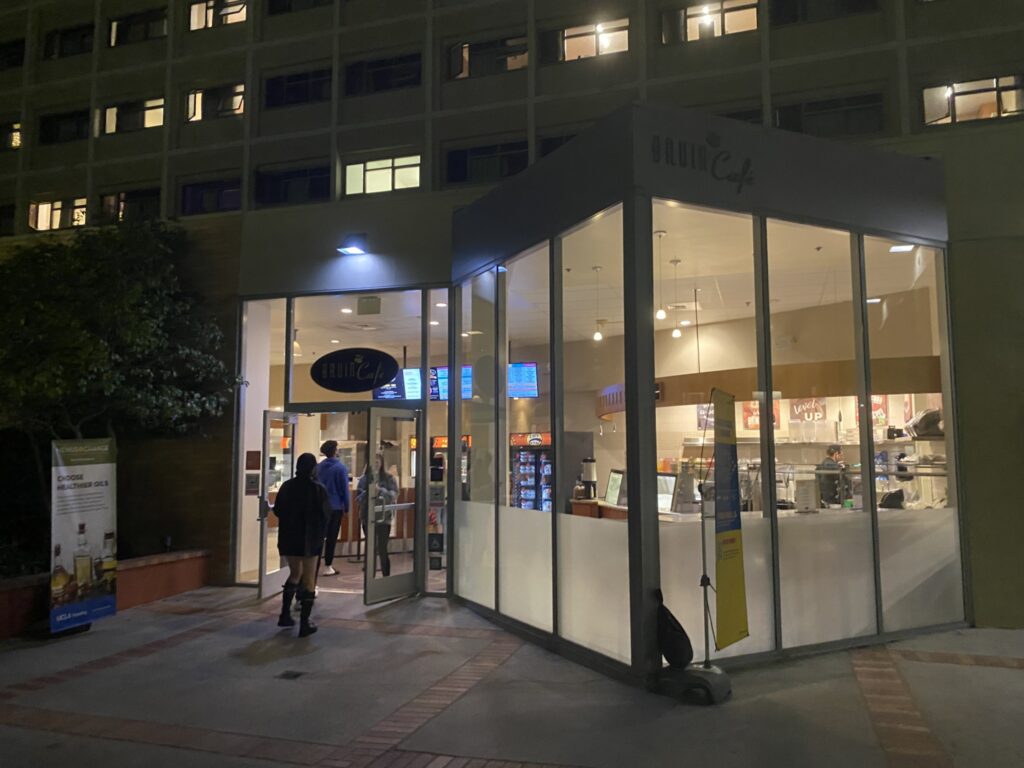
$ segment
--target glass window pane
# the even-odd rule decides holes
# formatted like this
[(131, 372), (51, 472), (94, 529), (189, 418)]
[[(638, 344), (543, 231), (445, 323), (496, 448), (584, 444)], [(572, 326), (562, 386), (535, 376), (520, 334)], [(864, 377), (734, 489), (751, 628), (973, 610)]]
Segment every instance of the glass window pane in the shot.
[(1007, 115), (1016, 114), (1024, 111), (1024, 89), (1019, 88), (1012, 90), (1005, 90), (1001, 92), (1001, 115)]
[(360, 194), (364, 192), (364, 182), (363, 178), (364, 172), (364, 164), (353, 164), (346, 166), (345, 173), (345, 195)]
[(865, 262), (873, 402), (887, 417), (873, 426), (884, 626), (889, 631), (963, 620), (963, 603), (958, 516), (953, 471), (952, 431), (945, 429), (948, 398), (948, 343), (943, 308), (940, 253), (932, 248), (908, 246), (892, 241), (865, 237)]
[(446, 592), (447, 559), (450, 543), (447, 534), (448, 516), (447, 479), (449, 471), (461, 471), (461, 459), (467, 454), (458, 451), (454, 465), (450, 463), (448, 422), (449, 404), (448, 398), (442, 399), (439, 383), (439, 371), (444, 371), (445, 377), (451, 369), (448, 353), (449, 336), (448, 309), (448, 289), (435, 289), (430, 292), (430, 298), (427, 330), (428, 334), (430, 377), (428, 385), (429, 398), (427, 403), (428, 435), (430, 450), (430, 485), (427, 519), (427, 586), (429, 592)]
[(420, 155), (412, 155), (414, 156), (399, 157), (394, 159), (393, 163), (395, 167), (406, 166), (418, 166), (420, 163)]
[(725, 34), (729, 34), (757, 30), (757, 8), (749, 8), (744, 10), (734, 11), (726, 14), (725, 19)]
[[(626, 502), (627, 491), (624, 380), (622, 209), (618, 205), (595, 216), (563, 236), (563, 375), (564, 423), (563, 450), (556, 482), (566, 501), (558, 513), (558, 552), (559, 628), (564, 638), (627, 664), (631, 658)], [(573, 499), (576, 478), (581, 480), (577, 494), (585, 498)]]
[[(876, 631), (871, 518), (863, 503), (862, 473), (865, 461), (860, 448), (859, 423), (864, 414), (884, 422), (885, 413), (859, 402), (856, 366), (850, 235), (845, 232), (768, 220), (768, 255), (772, 350), (776, 464), (773, 476), (777, 493), (783, 646), (792, 647), (872, 634)], [(744, 427), (749, 428), (765, 409), (752, 402), (744, 413)]]
[(394, 162), (392, 159), (388, 158), (388, 159), (369, 161), (365, 164), (367, 170), (372, 170), (389, 169), (393, 166)]
[(925, 123), (928, 125), (950, 123), (950, 103), (949, 98), (951, 90), (948, 85), (924, 89), (923, 94)]
[(956, 83), (953, 87), (955, 93), (961, 93), (982, 90), (993, 90), (996, 86), (996, 79), (987, 79)]
[[(656, 412), (662, 590), (667, 605), (689, 632), (696, 657), (703, 656), (703, 595), (699, 587), (701, 572), (701, 524), (705, 526), (708, 572), (715, 584), (715, 537), (713, 460), (715, 445), (715, 414), (710, 398), (713, 386), (735, 396), (741, 521), (749, 637), (718, 651), (712, 648), (712, 656), (721, 657), (773, 650), (774, 638), (771, 519), (763, 500), (759, 424), (750, 422), (751, 405), (756, 402), (758, 385), (752, 217), (723, 213), (656, 199), (653, 209), (654, 234), (653, 257), (655, 323), (655, 376), (661, 390)], [(716, 593), (708, 593), (714, 620)], [(704, 519), (702, 515), (700, 483), (704, 483)]]
[(957, 122), (994, 118), (998, 116), (997, 96), (995, 90), (980, 93), (954, 96)]
[(396, 169), (394, 177), (394, 188), (399, 189), (418, 188), (420, 185), (420, 170), (419, 166)]
[(598, 37), (600, 55), (628, 51), (628, 30), (624, 29), (600, 33)]
[(553, 469), (549, 341), (549, 250), (546, 243), (506, 263), (506, 272), (499, 273), (499, 289), (503, 289), (506, 321), (505, 399), (506, 427), (501, 446), (508, 456), (507, 475), (499, 510), (499, 605), (502, 613), (532, 626), (548, 631), (553, 629), (552, 596), (552, 541)]
[(365, 190), (367, 194), (391, 191), (393, 187), (392, 176), (392, 170), (389, 168), (382, 170), (368, 170), (365, 174)]
[(566, 61), (571, 61), (579, 59), (588, 58), (597, 55), (597, 42), (595, 34), (589, 34), (570, 38), (567, 36), (564, 42), (564, 52)]
[(495, 604), (495, 528), (496, 482), (495, 473), (497, 444), (495, 400), (496, 396), (496, 270), (489, 270), (462, 284), (462, 372), (448, 371), (448, 398), (462, 396), (461, 431), (467, 444), (462, 472), (461, 497), (455, 505), (456, 551), (455, 593), (469, 600), (493, 608)]
[(687, 39), (691, 41), (716, 37), (721, 35), (721, 13), (706, 13), (701, 9), (689, 9), (687, 23)]

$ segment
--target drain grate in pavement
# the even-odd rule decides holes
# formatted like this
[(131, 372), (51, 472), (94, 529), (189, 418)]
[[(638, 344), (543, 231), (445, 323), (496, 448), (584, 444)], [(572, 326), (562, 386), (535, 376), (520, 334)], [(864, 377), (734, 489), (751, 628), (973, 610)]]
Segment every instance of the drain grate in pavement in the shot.
[(291, 670), (287, 670), (276, 676), (281, 679), (290, 680), (298, 679), (305, 674), (304, 672)]

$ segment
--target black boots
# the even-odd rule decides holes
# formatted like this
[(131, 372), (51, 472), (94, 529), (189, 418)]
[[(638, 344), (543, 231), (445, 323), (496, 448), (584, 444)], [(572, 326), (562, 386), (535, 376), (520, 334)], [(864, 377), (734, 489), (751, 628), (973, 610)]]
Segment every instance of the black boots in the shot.
[(317, 631), (317, 626), (311, 621), (310, 616), (315, 599), (315, 592), (311, 591), (302, 590), (299, 596), (301, 604), (299, 637), (305, 637), (314, 633)]
[(294, 584), (286, 581), (283, 586), (281, 611), (278, 622), (278, 627), (291, 627), (295, 625), (295, 621), (290, 614), (290, 610), (293, 600), (299, 589), (299, 584)]

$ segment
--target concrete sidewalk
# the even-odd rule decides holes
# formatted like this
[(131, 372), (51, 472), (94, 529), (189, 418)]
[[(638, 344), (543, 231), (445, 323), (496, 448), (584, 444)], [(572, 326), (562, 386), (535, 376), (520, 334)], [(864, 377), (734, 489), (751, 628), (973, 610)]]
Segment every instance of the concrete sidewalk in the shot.
[(302, 642), (274, 625), (277, 601), (258, 604), (252, 590), (209, 588), (121, 613), (81, 635), (48, 642), (10, 641), (0, 644), (0, 766), (229, 766), (316, 765), (331, 768), (442, 768), (551, 765), (602, 768), (630, 766), (1024, 766), (1024, 631), (960, 630), (869, 649), (835, 653), (735, 672), (732, 699), (721, 707), (683, 705), (613, 681), (510, 636), (465, 609), (438, 598), (405, 601), (373, 609), (363, 608), (359, 595), (322, 591), (317, 606), (321, 632)]

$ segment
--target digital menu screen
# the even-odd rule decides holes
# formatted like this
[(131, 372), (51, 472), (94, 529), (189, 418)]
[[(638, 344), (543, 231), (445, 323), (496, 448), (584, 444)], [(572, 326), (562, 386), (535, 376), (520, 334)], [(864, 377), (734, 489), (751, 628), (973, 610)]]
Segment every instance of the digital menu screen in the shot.
[(422, 389), (419, 369), (413, 368), (407, 368), (401, 370), (399, 375), (391, 382), (373, 390), (372, 396), (374, 400), (416, 400), (422, 398)]
[(509, 363), (508, 369), (507, 396), (515, 398), (537, 398), (539, 394), (537, 367), (536, 362)]

